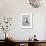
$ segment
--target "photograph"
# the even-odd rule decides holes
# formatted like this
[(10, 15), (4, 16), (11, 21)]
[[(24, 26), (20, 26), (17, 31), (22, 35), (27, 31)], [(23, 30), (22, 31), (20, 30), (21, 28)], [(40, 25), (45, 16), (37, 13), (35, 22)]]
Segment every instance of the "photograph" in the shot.
[(26, 14), (22, 14), (21, 17), (21, 27), (24, 28), (32, 28), (32, 14), (28, 14), (30, 13)]

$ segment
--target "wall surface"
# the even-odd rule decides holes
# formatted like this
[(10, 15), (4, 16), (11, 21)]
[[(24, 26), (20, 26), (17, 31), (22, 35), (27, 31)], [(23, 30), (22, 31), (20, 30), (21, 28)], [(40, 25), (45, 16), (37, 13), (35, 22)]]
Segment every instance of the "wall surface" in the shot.
[[(46, 40), (46, 8), (42, 7), (38, 8), (35, 8), (31, 7), (28, 0), (0, 0), (0, 20), (2, 16), (3, 18), (4, 16), (9, 17), (13, 17), (12, 25), (10, 31), (7, 31), (14, 36), (14, 38), (15, 36), (17, 40), (26, 40), (30, 38), (28, 37), (32, 37), (35, 33), (37, 35), (37, 39), (42, 40)], [(24, 29), (20, 27), (20, 22), (21, 24), (20, 18), (20, 14), (22, 14), (23, 13), (29, 13), (33, 15), (33, 28), (31, 29)], [(0, 36), (1, 34), (0, 39), (3, 39), (5, 37), (2, 37), (2, 32), (4, 35), (3, 31), (0, 31)], [(1, 30), (1, 29), (0, 28), (0, 30)]]

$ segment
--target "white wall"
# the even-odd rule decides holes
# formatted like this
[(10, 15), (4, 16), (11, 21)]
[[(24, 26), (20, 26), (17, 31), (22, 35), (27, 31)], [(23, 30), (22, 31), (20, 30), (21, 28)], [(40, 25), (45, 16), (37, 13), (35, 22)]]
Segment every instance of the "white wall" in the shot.
[[(3, 16), (1, 17), (5, 16), (8, 17), (6, 16), (11, 17), (13, 17), (13, 20), (11, 30), (8, 32), (11, 34), (15, 37), (16, 37), (17, 40), (26, 40), (30, 37), (31, 37), (35, 34), (36, 34), (38, 39), (41, 40), (46, 40), (46, 32), (45, 34), (46, 30), (46, 8), (43, 7), (42, 9), (42, 7), (38, 8), (34, 8), (30, 6), (28, 0), (0, 0), (0, 16)], [(23, 13), (31, 13), (33, 16), (33, 28), (31, 29), (24, 29), (20, 27), (20, 21), (21, 23), (20, 18), (20, 14)], [(1, 30), (0, 34), (2, 32)], [(2, 39), (2, 35), (1, 38), (0, 39)]]

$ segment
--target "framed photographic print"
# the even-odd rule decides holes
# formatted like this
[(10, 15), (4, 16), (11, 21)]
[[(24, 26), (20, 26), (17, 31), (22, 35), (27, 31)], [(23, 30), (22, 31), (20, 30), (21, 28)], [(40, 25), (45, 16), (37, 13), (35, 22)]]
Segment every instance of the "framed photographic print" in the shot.
[(21, 15), (21, 27), (24, 28), (32, 28), (32, 14), (26, 13), (22, 14)]

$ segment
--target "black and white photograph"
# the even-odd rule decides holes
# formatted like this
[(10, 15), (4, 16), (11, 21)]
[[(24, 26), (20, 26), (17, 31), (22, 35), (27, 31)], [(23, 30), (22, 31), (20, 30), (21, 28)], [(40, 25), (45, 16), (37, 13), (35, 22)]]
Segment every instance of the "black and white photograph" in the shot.
[(21, 27), (24, 28), (32, 28), (32, 14), (22, 14), (21, 17)]

